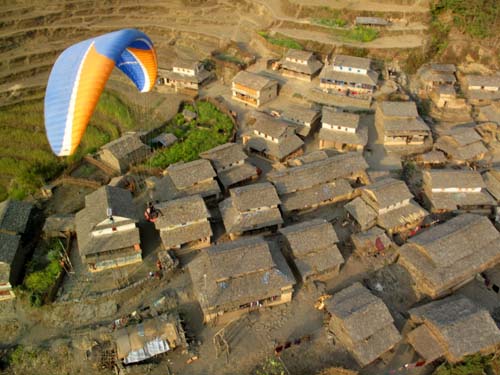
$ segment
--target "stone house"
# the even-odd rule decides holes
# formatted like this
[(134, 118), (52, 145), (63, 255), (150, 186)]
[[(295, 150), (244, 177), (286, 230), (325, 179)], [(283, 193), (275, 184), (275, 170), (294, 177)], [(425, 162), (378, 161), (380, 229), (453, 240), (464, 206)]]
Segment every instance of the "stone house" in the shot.
[(252, 133), (243, 135), (243, 143), (248, 150), (260, 154), (273, 161), (282, 162), (288, 159), (302, 154), (304, 143), (295, 133), (295, 128), (280, 120), (275, 119), (269, 116), (258, 116), (254, 124)]
[(414, 102), (397, 102), (383, 101), (377, 107), (375, 117), (375, 122), (377, 127), (382, 130), (384, 137), (384, 146), (389, 149), (396, 149), (400, 148), (406, 152), (420, 152), (432, 145), (432, 138), (430, 129), (424, 121), (420, 117)]
[(371, 69), (372, 64), (370, 59), (358, 57), (342, 55), (335, 55), (331, 64), (326, 63), (320, 75), (320, 89), (326, 92), (350, 96), (371, 96), (376, 89), (378, 80), (378, 73)]
[(192, 195), (200, 195), (208, 202), (218, 201), (221, 194), (220, 187), (215, 179), (216, 173), (209, 160), (204, 159), (201, 159), (186, 163), (182, 162), (172, 164), (166, 169), (164, 177), (160, 179), (154, 178), (153, 183), (152, 200), (165, 201)]
[(216, 171), (218, 179), (226, 190), (237, 185), (256, 179), (258, 175), (256, 167), (247, 161), (248, 157), (240, 144), (230, 143), (226, 143), (199, 154), (201, 158), (209, 160), (212, 164)]
[(470, 103), (474, 105), (485, 105), (489, 104), (493, 101), (500, 99), (500, 74), (495, 74), (493, 75), (468, 75), (465, 77), (466, 95)]
[(395, 245), (393, 243), (386, 234), (384, 230), (380, 228), (375, 226), (365, 231), (352, 234), (351, 236), (351, 240), (354, 246), (354, 254), (360, 257), (372, 256), (378, 254), (383, 253)]
[(322, 158), (294, 167), (269, 172), (267, 178), (276, 188), (281, 200), (281, 208), (284, 214), (288, 215), (306, 210), (311, 210), (323, 205), (351, 199), (358, 193), (352, 188), (350, 182), (355, 183), (365, 183), (369, 181), (366, 171), (368, 165), (360, 153), (347, 153), (327, 158)]
[(360, 283), (356, 282), (350, 286), (334, 294), (332, 298), (328, 299), (325, 304), (326, 309), (330, 316), (329, 329), (333, 334), (336, 340), (346, 348), (360, 366), (364, 367), (373, 362), (383, 354), (391, 349), (401, 340), (401, 336), (394, 324), (394, 320), (384, 302), (373, 294)]
[(305, 138), (315, 131), (320, 118), (320, 111), (313, 108), (308, 108), (300, 106), (292, 105), (284, 109), (281, 113), (279, 117), (282, 120), (292, 125), (295, 129), (296, 134), (303, 138)]
[(469, 170), (436, 169), (423, 171), (423, 191), (426, 204), (431, 213), (436, 214), (442, 214), (451, 213), (455, 214), (467, 212), (486, 215), (491, 215), (493, 208), (498, 204), (487, 191), (485, 183), (480, 173), (475, 171)]
[(436, 64), (433, 63), (426, 65), (420, 69), (420, 79), (424, 86), (426, 90), (431, 91), (439, 88), (446, 87), (452, 88), (455, 93), (454, 86), (457, 81), (455, 74), (456, 72), (456, 66), (452, 64)]
[(229, 321), (236, 319), (246, 313), (268, 307), (290, 302), (295, 281), (292, 273), (279, 249), (272, 248), (263, 238), (259, 236), (219, 244), (202, 250), (200, 254), (190, 262), (188, 267), (192, 282), (195, 295), (198, 300), (202, 310), (205, 323), (211, 322), (217, 324), (224, 320)]
[(409, 310), (411, 325), (416, 326), (407, 336), (408, 341), (425, 362), (430, 363), (439, 358), (443, 358), (452, 363), (461, 361), (466, 356), (478, 353), (485, 354), (492, 353), (500, 341), (500, 333), (495, 322), (488, 311), (478, 306), (468, 298), (460, 295), (454, 295), (438, 301), (434, 301), (424, 305)]
[(475, 129), (465, 127), (456, 127), (442, 135), (436, 140), (434, 147), (437, 150), (444, 152), (448, 159), (455, 164), (468, 164), (483, 159), (488, 151), (484, 145), (481, 137)]
[(76, 214), (75, 221), (79, 252), (83, 262), (88, 268), (90, 272), (96, 272), (142, 262), (142, 250), (140, 244), (139, 229), (137, 225), (138, 220), (131, 193), (127, 190), (107, 185), (86, 196), (85, 201), (85, 208)]
[(279, 208), (280, 200), (272, 184), (265, 182), (229, 189), (230, 197), (220, 203), (219, 207), (226, 231), (232, 239), (245, 233), (252, 232), (252, 233), (272, 230), (280, 227), (283, 222)]
[(450, 293), (472, 280), (477, 274), (500, 263), (500, 235), (491, 222), (486, 217), (472, 214), (462, 214), (444, 223), (432, 227), (420, 233), (413, 237), (399, 249), (399, 255), (398, 263), (405, 267), (411, 275), (418, 290), (422, 293), (434, 299)]
[(11, 288), (21, 283), (24, 272), (24, 267), (29, 251), (27, 244), (31, 238), (31, 229), (33, 225), (32, 215), (33, 209), (32, 203), (8, 199), (0, 203), (0, 301), (15, 298), (15, 294)]
[(284, 236), (286, 245), (284, 249), (285, 256), (288, 258), (290, 264), (303, 282), (307, 282), (313, 280), (323, 280), (332, 278), (338, 274), (340, 270), (340, 266), (344, 263), (344, 259), (337, 246), (339, 240), (335, 231), (330, 223), (323, 219), (316, 219), (289, 226), (280, 229), (280, 233)]
[(319, 149), (332, 148), (342, 152), (349, 151), (357, 151), (362, 152), (364, 147), (368, 141), (368, 128), (360, 126), (360, 116), (356, 114), (344, 112), (337, 112), (332, 108), (324, 106), (322, 112), (322, 125), (319, 134)]
[(289, 49), (281, 62), (281, 70), (283, 76), (303, 80), (309, 82), (319, 73), (323, 65), (312, 52), (297, 50), (293, 49)]
[(127, 133), (119, 138), (106, 144), (101, 147), (101, 160), (110, 166), (115, 170), (121, 174), (125, 173), (129, 168), (132, 165), (140, 163), (148, 158), (151, 152), (149, 147), (142, 142), (139, 133)]
[(209, 220), (210, 214), (202, 197), (197, 195), (190, 196), (169, 201), (158, 204), (154, 207), (161, 213), (155, 222), (156, 229), (159, 230), (163, 245), (166, 250), (173, 249), (181, 249), (181, 246), (187, 245), (191, 248), (202, 248), (210, 245), (212, 232)]
[(174, 62), (171, 70), (163, 69), (159, 68), (157, 81), (159, 86), (164, 85), (172, 87), (176, 90), (185, 89), (198, 91), (202, 85), (209, 81), (214, 77), (213, 73), (206, 70), (201, 62), (194, 60), (185, 60), (179, 59)]
[(260, 75), (246, 71), (241, 71), (232, 79), (232, 98), (235, 100), (254, 107), (259, 107), (277, 97), (278, 93), (278, 82)]

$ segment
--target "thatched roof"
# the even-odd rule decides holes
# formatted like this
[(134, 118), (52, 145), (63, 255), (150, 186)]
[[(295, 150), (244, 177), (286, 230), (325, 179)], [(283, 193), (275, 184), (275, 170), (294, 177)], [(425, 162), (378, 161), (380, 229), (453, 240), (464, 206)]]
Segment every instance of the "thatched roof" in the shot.
[(27, 202), (8, 199), (0, 203), (0, 231), (12, 232), (12, 234), (18, 233), (21, 234), (25, 232), (27, 228), (26, 227), (28, 223), (33, 206), (32, 204)]
[(384, 101), (378, 104), (377, 110), (385, 117), (403, 117), (416, 118), (419, 116), (415, 102), (411, 101), (404, 102)]
[(201, 158), (210, 160), (215, 168), (218, 172), (225, 168), (229, 167), (230, 165), (244, 160), (248, 157), (240, 144), (230, 143), (225, 144), (221, 145), (204, 152), (200, 153)]
[(182, 190), (190, 187), (204, 180), (213, 179), (216, 175), (215, 171), (208, 160), (200, 159), (187, 163), (181, 162), (170, 165), (167, 169), (168, 174), (172, 180), (176, 188)]
[(361, 366), (365, 366), (393, 347), (401, 338), (399, 333), (394, 326), (392, 316), (383, 301), (371, 293), (357, 281), (349, 287), (342, 290), (326, 301), (326, 309), (331, 315), (330, 327), (334, 330), (338, 338), (354, 356)]
[(363, 156), (359, 153), (347, 153), (325, 159), (312, 162), (301, 166), (293, 167), (283, 170), (270, 172), (267, 176), (268, 180), (272, 182), (280, 195), (306, 189), (318, 185), (334, 181), (339, 178), (348, 178), (359, 173), (364, 173), (368, 166)]
[(461, 360), (464, 356), (474, 354), (478, 352), (494, 348), (500, 341), (500, 332), (488, 311), (477, 306), (474, 302), (463, 296), (455, 295), (441, 300), (432, 302), (420, 307), (414, 308), (409, 311), (411, 319), (418, 323), (424, 323), (438, 340), (444, 350), (444, 354), (447, 359), (453, 362)]
[(355, 129), (359, 127), (360, 116), (356, 114), (345, 112), (336, 111), (335, 109), (330, 107), (324, 106), (322, 110), (322, 123), (327, 124), (333, 126), (340, 126)]
[(170, 227), (192, 222), (195, 222), (208, 219), (211, 216), (202, 197), (198, 195), (194, 195), (160, 203), (154, 207), (162, 213), (154, 224), (157, 230), (167, 229)]
[(332, 64), (336, 66), (348, 67), (369, 70), (371, 66), (371, 60), (366, 58), (344, 55), (335, 55)]
[(384, 178), (362, 188), (362, 196), (365, 201), (376, 209), (386, 208), (397, 203), (413, 198), (413, 196), (404, 181), (398, 180), (391, 178)]
[(273, 185), (267, 182), (254, 184), (241, 187), (237, 187), (230, 190), (230, 196), (231, 196), (234, 208), (241, 212), (252, 210), (264, 207), (270, 207), (280, 205), (280, 200)]
[(316, 185), (310, 188), (287, 194), (281, 195), (281, 207), (284, 212), (306, 209), (330, 201), (352, 194), (354, 190), (350, 185), (349, 182), (343, 179), (339, 179), (333, 182)]
[(202, 308), (223, 308), (227, 306), (237, 307), (243, 304), (281, 294), (282, 290), (296, 284), (291, 272), (280, 252), (270, 248), (267, 242), (261, 237), (252, 237), (213, 246), (202, 251), (189, 265), (189, 270), (193, 284), (193, 288)]
[(400, 248), (400, 257), (398, 261), (411, 273), (418, 287), (425, 293), (434, 297), (440, 295), (454, 286), (471, 278), (476, 274), (500, 262), (500, 234), (486, 217), (470, 214), (463, 214), (444, 223), (431, 228), (418, 234)]
[(139, 133), (128, 133), (119, 138), (108, 143), (100, 148), (109, 152), (118, 160), (127, 159), (130, 155), (141, 149), (149, 150), (149, 147), (142, 143)]
[(277, 81), (267, 78), (258, 74), (246, 71), (240, 71), (233, 79), (233, 84), (241, 85), (248, 88), (252, 90), (260, 91), (270, 85), (277, 84)]

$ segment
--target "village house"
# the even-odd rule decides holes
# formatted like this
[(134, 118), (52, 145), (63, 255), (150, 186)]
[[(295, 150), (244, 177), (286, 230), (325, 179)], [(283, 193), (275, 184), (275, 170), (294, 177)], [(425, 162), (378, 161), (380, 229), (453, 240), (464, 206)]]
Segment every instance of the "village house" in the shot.
[(415, 156), (415, 162), (419, 165), (427, 168), (434, 167), (441, 167), (446, 165), (447, 161), (445, 154), (441, 151), (437, 150), (433, 150), (423, 154), (419, 154)]
[(326, 159), (329, 157), (327, 153), (325, 151), (321, 150), (317, 150), (302, 155), (296, 158), (287, 160), (286, 166), (290, 167), (299, 166), (317, 161)]
[(71, 237), (75, 232), (75, 214), (55, 214), (46, 218), (43, 228), (43, 234), (45, 238), (55, 238), (53, 237), (67, 238)]
[(438, 64), (432, 63), (422, 67), (420, 70), (420, 79), (424, 86), (425, 90), (431, 91), (437, 89), (441, 87), (447, 87), (451, 88), (455, 93), (454, 86), (457, 81), (455, 74), (456, 72), (456, 66), (452, 64)]
[(355, 25), (367, 26), (374, 27), (383, 27), (388, 26), (392, 23), (387, 20), (383, 18), (377, 17), (369, 17), (357, 16), (355, 19)]
[[(420, 225), (425, 217), (428, 213), (413, 200), (413, 196), (404, 182), (389, 177), (378, 180), (371, 184), (361, 188), (361, 199), (346, 208), (362, 229), (368, 229), (373, 223), (373, 213), (376, 215), (376, 224), (387, 231), (391, 235), (398, 233), (404, 235), (412, 231)], [(369, 212), (370, 208), (373, 212)]]
[(386, 234), (384, 230), (380, 228), (375, 226), (365, 231), (352, 234), (351, 236), (351, 240), (354, 246), (354, 254), (360, 257), (372, 256), (375, 255), (382, 254), (389, 249), (395, 245), (393, 243)]
[(154, 207), (160, 212), (155, 224), (156, 229), (159, 230), (161, 239), (165, 249), (179, 249), (184, 245), (189, 245), (190, 248), (200, 248), (209, 246), (212, 233), (211, 227), (209, 222), (210, 214), (202, 197), (197, 195), (190, 196), (169, 201), (158, 204)]
[(193, 285), (195, 295), (198, 300), (202, 310), (205, 323), (211, 322), (218, 323), (223, 319), (231, 321), (248, 312), (286, 303), (291, 301), (295, 280), (291, 271), (279, 249), (270, 246), (261, 236), (237, 240), (216, 245), (203, 250), (188, 266)]
[(138, 221), (131, 193), (127, 190), (116, 187), (104, 186), (85, 197), (85, 208), (77, 213), (75, 220), (79, 252), (83, 262), (88, 268), (90, 272), (95, 272), (142, 262), (142, 251), (140, 245), (139, 229), (136, 225)]
[(416, 235), (400, 248), (398, 263), (405, 267), (411, 275), (419, 291), (424, 294), (434, 299), (452, 292), (473, 279), (475, 275), (487, 269), (492, 267), (500, 262), (500, 235), (487, 217), (471, 214), (462, 214), (443, 223), (432, 227)]
[(465, 112), (462, 114), (455, 113), (455, 119), (465, 121), (469, 119), (469, 115), (470, 107), (467, 103), (465, 98), (459, 98), (454, 87), (449, 85), (443, 85), (437, 87), (429, 94), (430, 98), (436, 107), (442, 110), (452, 110)]
[(293, 49), (289, 49), (281, 62), (281, 71), (283, 76), (294, 78), (310, 82), (320, 71), (323, 65), (312, 52), (304, 51)]
[(284, 214), (289, 215), (300, 211), (314, 209), (320, 206), (350, 199), (356, 195), (356, 191), (351, 186), (349, 180), (355, 183), (368, 183), (369, 181), (366, 171), (368, 165), (360, 153), (347, 153), (332, 157), (309, 162), (299, 166), (273, 171), (268, 174), (267, 178), (275, 187), (281, 199), (281, 208)]
[(377, 107), (375, 117), (375, 122), (377, 127), (382, 130), (384, 137), (384, 146), (390, 150), (401, 150), (408, 153), (421, 152), (432, 145), (432, 138), (430, 129), (427, 125), (420, 117), (414, 102), (397, 102), (383, 101)]
[(344, 112), (339, 112), (332, 108), (324, 106), (322, 112), (322, 125), (319, 134), (319, 149), (332, 148), (342, 152), (349, 151), (357, 151), (362, 152), (364, 147), (368, 141), (368, 128), (360, 126), (360, 115)]
[(152, 147), (161, 148), (166, 148), (172, 145), (178, 141), (178, 138), (172, 133), (163, 133), (151, 139), (150, 143)]
[(376, 225), (377, 221), (377, 215), (376, 211), (371, 208), (361, 197), (357, 197), (344, 205), (344, 209), (347, 213), (347, 218), (353, 218), (356, 225), (356, 231), (364, 231)]
[(469, 212), (487, 215), (491, 215), (493, 207), (495, 207), (497, 203), (486, 190), (486, 185), (480, 173), (472, 170), (461, 170), (437, 169), (423, 171), (423, 191), (426, 204), (431, 213), (435, 214), (458, 213)]
[(166, 169), (164, 178), (158, 179), (153, 177), (152, 200), (165, 201), (192, 195), (200, 195), (208, 202), (217, 201), (221, 193), (220, 187), (215, 179), (216, 174), (209, 160), (201, 159), (190, 162), (179, 162), (171, 165)]
[(500, 99), (500, 74), (495, 74), (493, 75), (468, 75), (465, 77), (466, 93), (469, 102), (474, 105), (484, 105), (489, 104), (493, 101)]
[(303, 107), (301, 106), (291, 105), (287, 107), (280, 113), (279, 118), (284, 121), (292, 125), (295, 129), (296, 134), (304, 138), (308, 137), (312, 133), (315, 131), (320, 118), (320, 111), (316, 109)]
[(484, 145), (481, 137), (475, 129), (466, 127), (456, 127), (440, 136), (436, 141), (434, 145), (435, 149), (443, 151), (449, 160), (456, 164), (466, 164), (483, 159), (488, 151)]
[(349, 351), (360, 366), (364, 367), (373, 362), (383, 354), (392, 349), (401, 339), (400, 333), (394, 325), (394, 321), (388, 309), (382, 300), (374, 295), (360, 283), (357, 282), (333, 295), (325, 304), (326, 310), (330, 314), (329, 331), (334, 335), (335, 339)]
[(485, 183), (486, 188), (490, 195), (494, 198), (497, 203), (497, 206), (500, 205), (500, 169), (491, 169), (483, 174), (483, 179)]
[(280, 233), (284, 236), (286, 244), (284, 252), (290, 263), (302, 281), (307, 282), (313, 280), (322, 280), (329, 279), (337, 275), (340, 270), (340, 266), (344, 263), (344, 259), (337, 246), (339, 240), (335, 231), (330, 223), (323, 219), (316, 219), (289, 226), (280, 229)]
[(497, 127), (500, 126), (500, 101), (496, 101), (491, 104), (487, 106), (483, 106), (479, 108), (478, 121), (490, 123), (497, 126)]
[(247, 161), (248, 157), (240, 144), (230, 143), (226, 143), (204, 152), (200, 153), (200, 158), (210, 160), (217, 173), (217, 176), (222, 185), (226, 190), (237, 185), (258, 178), (257, 168)]
[(279, 208), (280, 200), (272, 184), (266, 182), (230, 189), (230, 196), (219, 204), (219, 207), (226, 231), (232, 239), (246, 232), (262, 232), (280, 227), (283, 222)]
[(371, 69), (371, 60), (366, 58), (342, 55), (336, 55), (331, 64), (326, 64), (320, 75), (320, 88), (325, 92), (333, 93), (350, 96), (371, 96), (377, 87), (378, 77), (378, 73)]
[(0, 203), (0, 301), (10, 299), (15, 297), (12, 287), (18, 285), (22, 280), (24, 273), (24, 268), (29, 249), (26, 243), (31, 239), (30, 230), (33, 225), (32, 218), (33, 205), (27, 202), (8, 199)]
[(246, 71), (241, 71), (232, 79), (232, 98), (237, 101), (250, 105), (254, 107), (258, 107), (276, 98), (278, 94), (278, 82), (260, 75)]
[(288, 159), (302, 154), (304, 143), (295, 133), (295, 128), (280, 120), (275, 119), (270, 116), (264, 115), (258, 115), (253, 126), (253, 133), (243, 135), (243, 144), (251, 151), (260, 154), (273, 161), (282, 162)]
[(171, 314), (163, 314), (156, 317), (145, 320), (140, 323), (119, 329), (113, 334), (117, 359), (121, 361), (125, 364), (137, 363), (160, 354), (168, 352), (177, 348), (187, 348), (188, 344), (186, 339), (184, 330), (178, 316)]
[(132, 165), (140, 163), (145, 160), (150, 156), (150, 148), (141, 141), (140, 134), (135, 132), (131, 133), (127, 133), (121, 137), (102, 146), (100, 156), (101, 160), (110, 166), (116, 171), (121, 174), (125, 173), (129, 168)]
[(428, 363), (443, 357), (451, 363), (462, 361), (465, 356), (478, 353), (485, 354), (492, 353), (500, 341), (500, 333), (495, 322), (488, 311), (478, 306), (468, 298), (460, 295), (454, 295), (438, 301), (434, 301), (422, 306), (409, 310), (410, 322), (417, 327), (407, 334), (407, 339), (417, 353)]
[(193, 90), (197, 92), (201, 86), (212, 79), (214, 75), (212, 72), (206, 70), (201, 62), (193, 60), (185, 60), (179, 59), (174, 62), (171, 70), (159, 68), (157, 81), (159, 86), (164, 85), (175, 88), (176, 91), (184, 89)]

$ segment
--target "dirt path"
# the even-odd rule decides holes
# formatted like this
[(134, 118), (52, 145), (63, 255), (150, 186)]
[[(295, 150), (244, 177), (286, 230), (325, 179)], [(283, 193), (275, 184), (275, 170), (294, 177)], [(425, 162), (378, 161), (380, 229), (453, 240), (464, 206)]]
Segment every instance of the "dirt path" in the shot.
[[(426, 0), (421, 0), (417, 1), (412, 5), (392, 4), (388, 2), (385, 2), (369, 0), (308, 0), (306, 5), (315, 6), (327, 6), (334, 9), (346, 9), (358, 11), (390, 12), (421, 13), (429, 12), (428, 1)], [(304, 4), (304, 0), (291, 0), (292, 3), (299, 4)], [(269, 2), (275, 5), (279, 0)]]

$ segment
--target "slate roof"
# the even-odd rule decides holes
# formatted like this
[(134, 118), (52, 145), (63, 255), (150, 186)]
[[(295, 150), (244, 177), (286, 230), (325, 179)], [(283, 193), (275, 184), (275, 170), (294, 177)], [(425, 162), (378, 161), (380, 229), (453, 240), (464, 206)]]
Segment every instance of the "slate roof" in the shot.
[(358, 16), (355, 20), (355, 24), (358, 25), (369, 25), (388, 26), (390, 23), (386, 19), (377, 17), (362, 17)]
[(165, 229), (172, 226), (208, 219), (211, 216), (202, 197), (198, 195), (195, 195), (177, 199), (170, 201), (157, 204), (154, 207), (162, 213), (155, 222), (155, 227), (159, 230)]
[(466, 78), (469, 87), (472, 86), (477, 86), (496, 87), (500, 87), (500, 77), (499, 73), (494, 75), (467, 75)]
[(386, 117), (405, 117), (416, 118), (419, 116), (415, 102), (411, 101), (402, 102), (388, 101), (384, 101), (379, 104), (377, 109)]
[(5, 231), (12, 232), (12, 234), (19, 233), (17, 234), (22, 234), (26, 231), (26, 227), (28, 223), (33, 205), (27, 202), (8, 199), (0, 203), (0, 231)]
[(376, 223), (377, 213), (369, 206), (359, 197), (358, 197), (344, 205), (344, 209), (358, 222), (361, 228), (365, 228)]
[(323, 106), (322, 113), (322, 120), (321, 120), (323, 124), (327, 124), (335, 126), (340, 126), (354, 129), (358, 128), (360, 120), (360, 116), (356, 114), (345, 112), (341, 112), (337, 111), (331, 107)]
[(470, 138), (466, 133), (449, 135), (444, 135), (437, 139), (435, 143), (435, 148), (442, 151), (455, 161), (468, 161), (478, 159), (488, 152), (488, 151), (481, 141), (481, 137), (473, 129), (469, 129)]
[(216, 245), (203, 250), (188, 266), (192, 281), (194, 290), (202, 308), (209, 308), (238, 307), (243, 304), (281, 294), (283, 289), (294, 286), (295, 281), (291, 272), (280, 252), (270, 248), (268, 243), (261, 237), (251, 237)]
[(200, 157), (211, 161), (216, 171), (218, 171), (242, 160), (246, 160), (248, 157), (240, 144), (230, 143), (225, 143), (227, 144), (220, 145), (207, 151), (200, 153)]
[(378, 81), (378, 73), (374, 71), (370, 70), (365, 74), (361, 74), (346, 72), (337, 71), (333, 70), (330, 66), (326, 66), (322, 71), (320, 75), (320, 79), (324, 79), (350, 83), (353, 82), (355, 83), (376, 86)]
[(386, 178), (377, 181), (367, 186), (362, 187), (363, 199), (370, 198), (367, 202), (375, 202), (375, 205), (380, 208), (385, 208), (405, 200), (413, 198), (413, 196), (404, 181), (398, 180), (391, 178)]
[(126, 158), (132, 153), (137, 150), (142, 149), (150, 149), (142, 142), (138, 133), (133, 133), (131, 134), (126, 134), (121, 137), (106, 144), (101, 147), (102, 150), (107, 150), (118, 159)]
[(247, 147), (265, 153), (269, 157), (275, 158), (281, 160), (303, 147), (304, 143), (299, 137), (291, 132), (286, 135), (279, 138), (277, 143), (259, 136), (254, 136), (248, 140)]
[(500, 171), (496, 170), (490, 170), (483, 175), (483, 178), (485, 182), (486, 186), (486, 188), (491, 195), (495, 198), (497, 202), (500, 202)]
[(376, 226), (364, 231), (352, 234), (351, 239), (354, 245), (358, 249), (363, 249), (367, 248), (376, 249), (377, 247), (376, 241), (379, 240), (382, 244), (385, 250), (393, 245), (392, 241), (389, 239), (384, 230)]
[(321, 249), (333, 247), (339, 240), (333, 226), (327, 221), (323, 219), (315, 219), (296, 224), (280, 229), (280, 232), (286, 239), (294, 257), (299, 258), (306, 255), (311, 252), (314, 252)]
[(384, 119), (383, 122), (384, 130), (384, 134), (389, 135), (397, 135), (411, 134), (430, 135), (430, 129), (426, 123), (422, 119), (418, 118), (409, 118), (405, 119)]
[(340, 66), (356, 68), (362, 69), (369, 70), (371, 66), (371, 60), (369, 59), (360, 57), (344, 55), (335, 55), (333, 59), (333, 65), (338, 66)]
[(342, 290), (326, 301), (326, 309), (331, 315), (330, 327), (337, 328), (341, 331), (334, 330), (337, 334), (338, 338), (354, 356), (358, 363), (362, 366), (369, 364), (400, 341), (401, 336), (394, 326), (391, 314), (382, 300), (371, 293), (358, 282)]
[(400, 256), (398, 262), (404, 266), (412, 275), (418, 287), (433, 297), (438, 296), (453, 287), (471, 278), (476, 274), (500, 262), (500, 234), (486, 217), (470, 214), (462, 214), (442, 224), (435, 226), (416, 235), (400, 248)]
[(213, 233), (212, 232), (210, 223), (207, 221), (201, 221), (184, 226), (166, 230), (160, 230), (160, 236), (163, 243), (165, 247), (169, 248), (183, 245), (193, 241), (196, 241), (205, 238), (211, 237)]
[(43, 228), (43, 232), (46, 234), (51, 235), (55, 233), (64, 232), (75, 232), (75, 214), (56, 214), (50, 216), (46, 218)]
[(280, 200), (273, 185), (268, 182), (262, 182), (241, 187), (237, 187), (230, 190), (230, 195), (234, 207), (240, 212), (266, 207), (276, 206), (280, 204)]
[(430, 69), (441, 72), (449, 72), (453, 73), (456, 72), (456, 66), (453, 64), (442, 64), (433, 63), (429, 64)]
[(280, 118), (285, 121), (300, 125), (306, 123), (313, 123), (319, 116), (319, 111), (315, 109), (311, 108), (302, 107), (302, 106), (291, 105), (282, 110)]
[(225, 170), (218, 173), (218, 177), (224, 188), (228, 188), (233, 185), (238, 183), (258, 176), (256, 167), (249, 163), (247, 161), (241, 165), (235, 166)]
[[(21, 235), (16, 235), (5, 233), (0, 232), (0, 263), (6, 264), (10, 266), (13, 261), (18, 250), (20, 245), (21, 239)], [(2, 281), (0, 275), (0, 281), (4, 282)], [(7, 277), (8, 282), (8, 274)]]
[(295, 59), (297, 60), (306, 61), (313, 57), (315, 57), (314, 56), (313, 52), (306, 51), (302, 50), (292, 49), (288, 49), (287, 54), (286, 52), (285, 58)]
[(354, 190), (350, 185), (349, 182), (343, 179), (338, 179), (333, 182), (315, 185), (315, 186), (295, 192), (285, 194), (281, 196), (281, 207), (282, 211), (287, 212), (298, 210), (302, 210), (331, 201), (338, 198), (352, 194)]
[(456, 78), (454, 72), (449, 72), (439, 71), (432, 69), (427, 69), (422, 73), (421, 78), (423, 81), (430, 82), (450, 82), (454, 83), (456, 82)]
[(500, 125), (500, 103), (496, 105), (494, 104), (487, 106), (480, 107), (479, 110), (480, 116), (482, 117), (481, 120), (493, 122), (497, 124), (498, 125)]
[(269, 116), (258, 116), (252, 128), (258, 131), (274, 138), (278, 138), (285, 136), (291, 127), (286, 123), (280, 120), (278, 120)]
[(426, 184), (431, 189), (468, 188), (483, 188), (486, 186), (480, 173), (476, 171), (468, 170), (440, 169), (434, 169), (430, 170), (423, 171), (425, 185)]
[(271, 84), (277, 84), (277, 81), (273, 80), (257, 74), (246, 71), (240, 71), (233, 79), (233, 83), (246, 87), (253, 90), (259, 91), (263, 89), (267, 86)]
[(316, 161), (299, 166), (288, 168), (284, 170), (270, 172), (267, 176), (268, 180), (274, 184), (277, 190), (279, 195), (310, 188), (314, 186), (334, 181), (339, 178), (348, 178), (357, 173), (364, 171), (369, 167), (362, 155), (355, 153), (347, 153)]
[(416, 328), (407, 334), (408, 341), (414, 349), (425, 361), (429, 363), (441, 357), (445, 354), (445, 350), (432, 331), (425, 325), (421, 325)]
[(209, 161), (204, 159), (201, 159), (186, 163), (182, 162), (170, 165), (167, 169), (168, 174), (172, 180), (176, 188), (182, 190), (190, 187), (204, 180), (212, 179), (217, 175)]
[(404, 226), (408, 224), (413, 224), (419, 221), (429, 214), (428, 212), (421, 207), (414, 201), (410, 200), (409, 204), (400, 207), (389, 211), (385, 213), (378, 216), (377, 220), (377, 224), (381, 227), (387, 230), (392, 230)]
[(289, 166), (298, 166), (310, 163), (316, 161), (326, 159), (328, 158), (328, 154), (325, 151), (321, 150), (317, 150), (302, 155), (299, 157), (292, 159), (288, 160), (288, 162), (287, 162)]
[(368, 141), (368, 128), (361, 128), (357, 129), (356, 133), (351, 133), (340, 130), (333, 130), (325, 128), (321, 128), (319, 134), (319, 139), (322, 140), (344, 144), (349, 145), (365, 146)]
[(132, 195), (130, 191), (117, 187), (106, 185), (85, 196), (85, 206), (89, 213), (96, 222), (94, 223), (96, 224), (108, 218), (108, 209), (111, 209), (112, 216), (121, 217), (137, 220), (135, 208), (132, 202)]
[(152, 144), (156, 143), (160, 143), (163, 147), (167, 147), (175, 143), (178, 139), (174, 134), (170, 133), (162, 133), (151, 140)]
[(441, 300), (431, 302), (425, 305), (410, 310), (409, 313), (412, 320), (423, 323), (428, 327), (441, 345), (445, 356), (449, 360), (453, 362), (461, 360), (464, 356), (474, 354), (480, 351), (491, 349), (500, 343), (500, 332), (488, 311), (479, 307), (473, 302), (464, 296), (458, 295), (454, 295)]
[(438, 164), (445, 164), (447, 160), (446, 157), (443, 152), (437, 150), (433, 150), (426, 153), (418, 155), (416, 158), (416, 160), (423, 163)]

